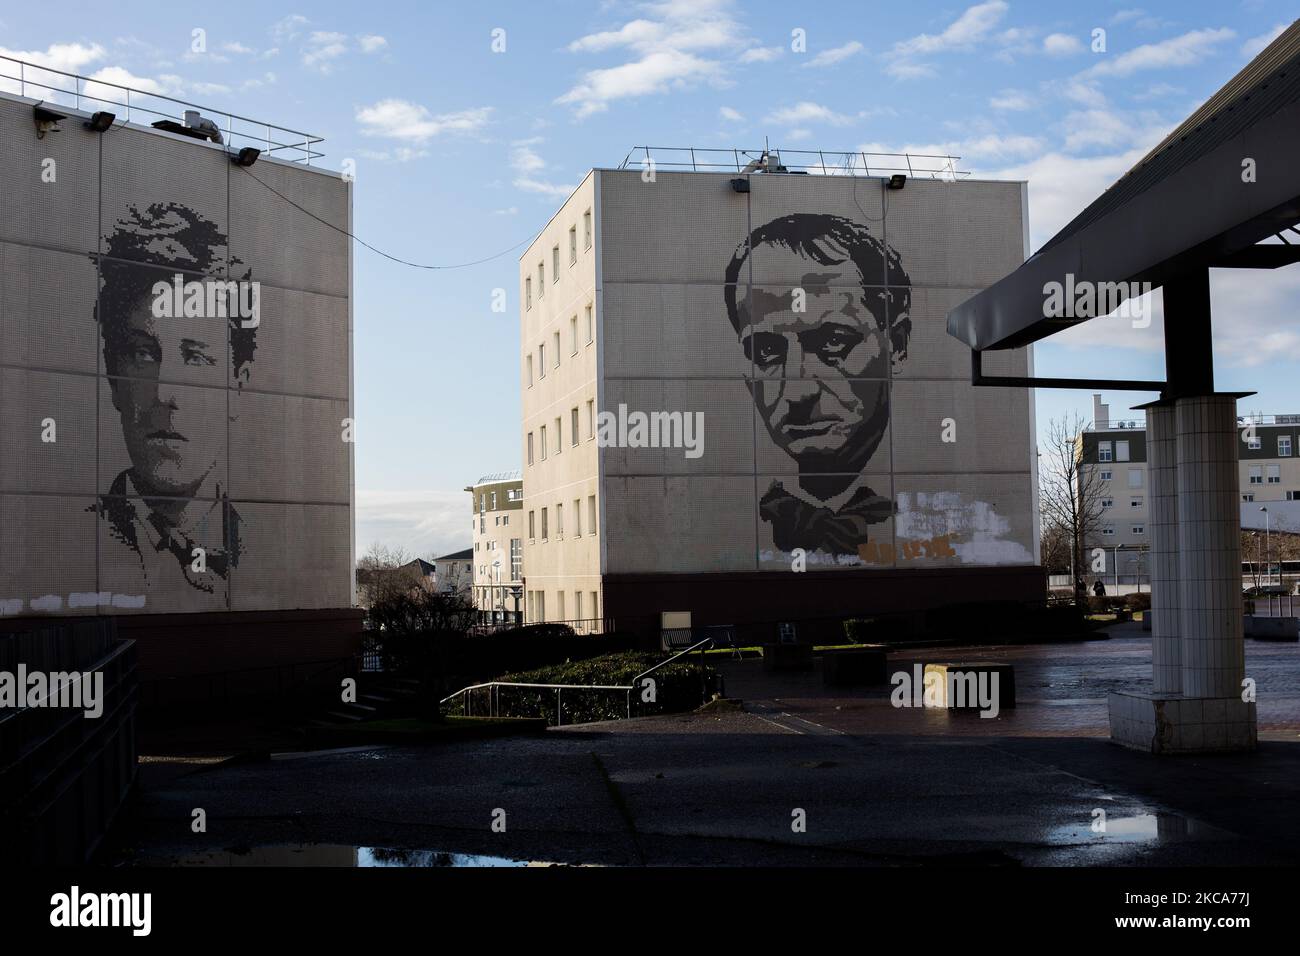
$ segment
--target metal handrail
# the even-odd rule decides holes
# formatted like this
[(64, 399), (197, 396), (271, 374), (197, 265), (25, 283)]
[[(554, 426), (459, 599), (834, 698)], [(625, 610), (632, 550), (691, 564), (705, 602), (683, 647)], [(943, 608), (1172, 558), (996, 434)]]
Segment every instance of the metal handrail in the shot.
[[(126, 107), (125, 121), (131, 121), (131, 110), (157, 117), (183, 121), (183, 114), (169, 113), (131, 102), (131, 94), (202, 111), (225, 119), (224, 131), (229, 142), (234, 136), (266, 145), (265, 153), (273, 153), (277, 150), (298, 150), (302, 155), (301, 161), (310, 166), (312, 161), (325, 155), (313, 149), (314, 145), (323, 142), (323, 138), (304, 132), (204, 106), (159, 93), (137, 89), (110, 81), (79, 75), (0, 54), (0, 61), (18, 64), (18, 76), (0, 72), (0, 79), (19, 83), (19, 95), (26, 97), (28, 86), (73, 99), (74, 108), (81, 109), (82, 98), (91, 102)], [(28, 68), (68, 78), (73, 81), (71, 90), (27, 77)], [(91, 95), (82, 91), (85, 83), (123, 91), (126, 97), (121, 101)], [(255, 134), (233, 129), (235, 120), (261, 128), (265, 134)], [(282, 143), (272, 138), (272, 131), (303, 138), (301, 142)]]
[(643, 672), (637, 675), (631, 680), (634, 687), (639, 680), (656, 670), (671, 663), (680, 657), (702, 647), (707, 644), (712, 644), (716, 639), (709, 637), (679, 652), (666, 660), (662, 661)]
[[(957, 178), (969, 176), (971, 172), (957, 169), (957, 163), (962, 157), (945, 154), (886, 153), (857, 150), (786, 150), (775, 147), (757, 150), (685, 147), (635, 146), (628, 152), (618, 168), (624, 170), (649, 163), (658, 168), (698, 171), (719, 170), (741, 172), (750, 161), (761, 159), (766, 154), (778, 156), (785, 169), (806, 172), (818, 170), (824, 175), (879, 176), (884, 174), (905, 173), (910, 177), (928, 175), (932, 178)], [(715, 153), (719, 160), (729, 157), (726, 161), (707, 161)], [(802, 157), (808, 157), (808, 162), (798, 161)], [(873, 157), (883, 160), (875, 163)]]

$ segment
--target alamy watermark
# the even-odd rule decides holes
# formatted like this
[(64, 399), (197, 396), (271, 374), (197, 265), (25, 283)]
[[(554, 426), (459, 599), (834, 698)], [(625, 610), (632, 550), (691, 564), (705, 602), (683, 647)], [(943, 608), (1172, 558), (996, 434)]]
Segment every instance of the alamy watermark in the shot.
[(627, 405), (620, 403), (617, 412), (601, 411), (596, 416), (596, 438), (598, 447), (636, 448), (682, 448), (686, 459), (699, 459), (704, 453), (704, 417), (702, 412), (657, 411), (651, 412), (629, 411)]
[(1066, 273), (1064, 282), (1050, 281), (1043, 285), (1044, 306), (1043, 313), (1045, 318), (1066, 318), (1089, 319), (1115, 314), (1120, 318), (1133, 319), (1133, 328), (1148, 328), (1151, 322), (1148, 296), (1154, 288), (1150, 282), (1092, 282), (1087, 280), (1077, 281), (1072, 273)]
[(889, 682), (895, 687), (890, 696), (891, 705), (897, 708), (979, 708), (981, 718), (996, 718), (1000, 712), (998, 671), (951, 669), (930, 670), (917, 663), (911, 671), (896, 671)]
[(103, 712), (103, 675), (101, 671), (79, 672), (57, 672), (29, 671), (25, 664), (19, 663), (16, 671), (0, 671), (0, 710), (19, 708), (55, 708), (84, 710), (86, 718), (99, 718)]
[(260, 324), (260, 282), (253, 280), (231, 280), (209, 279), (187, 281), (177, 272), (171, 282), (159, 281), (153, 285), (152, 315), (156, 318), (216, 318), (239, 319), (242, 328), (257, 328)]

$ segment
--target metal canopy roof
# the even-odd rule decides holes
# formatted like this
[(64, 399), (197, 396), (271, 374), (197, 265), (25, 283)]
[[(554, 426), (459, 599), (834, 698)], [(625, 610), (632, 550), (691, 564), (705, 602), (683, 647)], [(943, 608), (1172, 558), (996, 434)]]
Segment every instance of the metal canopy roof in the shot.
[[(1086, 320), (1044, 317), (1045, 286), (1072, 275), (1075, 283), (1149, 282), (1155, 288), (1175, 277), (1206, 266), (1272, 268), (1300, 260), (1300, 246), (1253, 245), (1300, 222), (1300, 19), (1295, 22), (1143, 159), (1014, 272), (948, 313), (948, 333), (977, 351), (1020, 347)], [(1243, 182), (1243, 162), (1255, 160), (1255, 182)], [(1166, 335), (1179, 318), (1166, 314)]]

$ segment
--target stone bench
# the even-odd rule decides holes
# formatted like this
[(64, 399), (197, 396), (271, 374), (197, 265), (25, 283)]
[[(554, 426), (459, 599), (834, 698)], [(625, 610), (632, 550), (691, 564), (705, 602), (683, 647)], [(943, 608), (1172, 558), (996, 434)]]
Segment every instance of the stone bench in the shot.
[(888, 682), (886, 652), (883, 648), (865, 646), (860, 648), (829, 650), (822, 652), (823, 683), (829, 686), (843, 686), (884, 684)]
[(763, 669), (773, 671), (808, 670), (813, 668), (813, 645), (796, 643), (778, 643), (763, 645)]
[(1300, 617), (1276, 617), (1245, 615), (1244, 620), (1244, 635), (1258, 640), (1275, 641), (1300, 641)]
[[(1014, 669), (1011, 664), (984, 662), (944, 662), (925, 664), (924, 678), (927, 683), (926, 700), (934, 699), (938, 706), (952, 709), (981, 710), (981, 690), (986, 700), (990, 697), (998, 712), (1015, 707), (1015, 692)], [(928, 689), (932, 673), (939, 675), (932, 691)]]

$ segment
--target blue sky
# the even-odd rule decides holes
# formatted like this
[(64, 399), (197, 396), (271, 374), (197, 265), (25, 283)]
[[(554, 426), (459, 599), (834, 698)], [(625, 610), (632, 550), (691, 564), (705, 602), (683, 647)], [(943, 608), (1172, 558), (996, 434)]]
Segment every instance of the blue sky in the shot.
[[(1045, 2), (800, 4), (714, 0), (634, 2), (295, 4), (231, 1), (222, 4), (92, 3), (10, 4), (0, 15), (0, 53), (159, 92), (320, 135), (328, 168), (355, 162), (355, 233), (402, 259), (447, 265), (482, 259), (528, 241), (591, 166), (615, 166), (635, 144), (760, 147), (765, 137), (785, 148), (955, 153), (975, 176), (1028, 179), (1033, 246), (1045, 241), (1229, 78), (1296, 14), (1286, 2)], [(410, 270), (357, 247), (355, 261), (358, 551), (379, 540), (422, 555), (462, 548), (469, 542), (466, 485), (482, 474), (520, 466), (516, 251), (469, 269)], [(1300, 412), (1295, 360), (1300, 351), (1300, 265), (1270, 273), (1214, 273), (1217, 386), (1256, 393), (1242, 411)], [(1037, 347), (1037, 372), (1043, 375), (1161, 378), (1164, 369), (1159, 303), (1149, 330), (1112, 318), (1088, 322)], [(1089, 394), (1038, 391), (1039, 423), (1075, 411), (1091, 417)], [(500, 286), (512, 296), (506, 314), (491, 312), (492, 291)], [(1151, 396), (1111, 395), (1113, 415)], [(206, 51), (192, 52), (194, 30), (205, 30)], [(1105, 29), (1105, 52), (1091, 49), (1097, 28)], [(805, 31), (805, 50), (791, 49), (795, 29)], [(491, 49), (496, 29), (504, 30), (505, 51)]]

